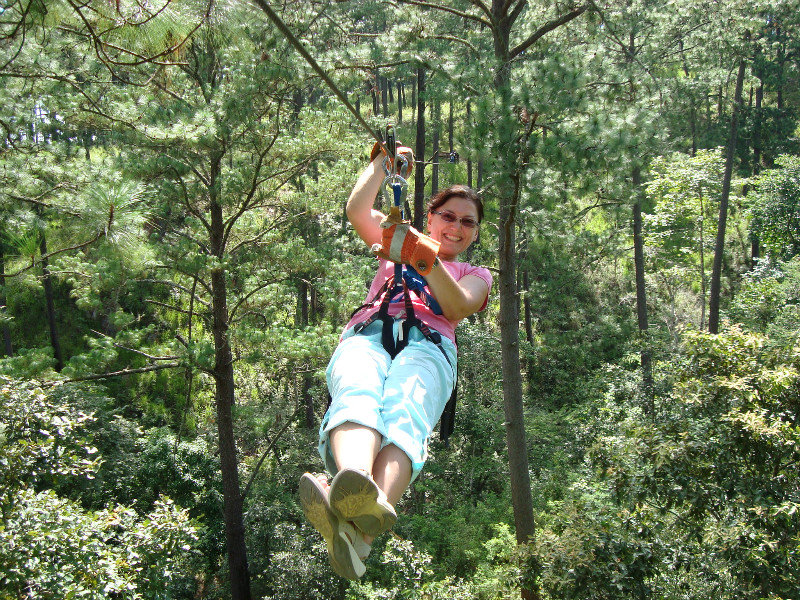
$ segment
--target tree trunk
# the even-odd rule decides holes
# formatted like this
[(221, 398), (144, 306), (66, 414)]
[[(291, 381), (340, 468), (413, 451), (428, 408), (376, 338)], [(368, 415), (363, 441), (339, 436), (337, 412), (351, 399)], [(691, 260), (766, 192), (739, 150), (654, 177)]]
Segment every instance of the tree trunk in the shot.
[[(690, 100), (690, 128), (692, 144), (691, 151), (691, 156), (696, 156), (697, 150), (697, 112), (696, 101), (694, 95), (691, 95)], [(690, 73), (684, 53), (684, 47), (683, 40), (679, 39), (679, 50), (681, 55), (684, 74), (688, 79), (690, 77)]]
[[(516, 278), (516, 245), (515, 241), (520, 194), (520, 168), (516, 136), (518, 125), (514, 117), (511, 99), (509, 42), (512, 20), (508, 14), (508, 4), (502, 0), (492, 0), (493, 35), (496, 65), (495, 88), (500, 100), (499, 124), (495, 129), (501, 137), (498, 141), (495, 168), (498, 172), (496, 184), (499, 218), (499, 274), (501, 350), (505, 423), (512, 500), (517, 543), (522, 546), (534, 540), (535, 530), (524, 416), (519, 339), (519, 303)], [(523, 587), (520, 594), (524, 600), (538, 598), (538, 590)]]
[(42, 232), (40, 238), (40, 245), (42, 276), (46, 307), (46, 316), (48, 324), (51, 344), (53, 350), (55, 361), (55, 369), (58, 373), (62, 370), (64, 365), (59, 333), (57, 326), (57, 317), (55, 309), (53, 286), (47, 258), (47, 246), (45, 234)]
[(398, 80), (397, 85), (397, 102), (398, 120), (398, 124), (402, 124), (403, 120), (403, 104), (402, 85), (403, 87), (402, 81)]
[(417, 81), (412, 86), (412, 95), (410, 104), (412, 112), (412, 122), (416, 122), (417, 106)]
[(388, 118), (389, 113), (388, 108), (388, 79), (383, 76), (379, 76), (378, 81), (379, 79), (381, 93), (382, 113), (384, 118)]
[(642, 231), (641, 190), (641, 172), (638, 166), (633, 169), (632, 180), (636, 200), (633, 206), (633, 231), (637, 318), (639, 331), (641, 335), (643, 347), (640, 352), (644, 400), (643, 411), (645, 415), (650, 416), (654, 415), (653, 379), (651, 355), (647, 333), (649, 328), (645, 279), (644, 247)]
[(295, 322), (297, 326), (306, 326), (309, 322), (309, 302), (308, 295), (309, 287), (305, 278), (301, 277), (298, 282), (298, 290), (296, 314)]
[(762, 105), (763, 101), (763, 83), (759, 83), (756, 89), (755, 98), (755, 108), (753, 130), (753, 174), (757, 176), (760, 172), (762, 158), (761, 137)]
[(373, 105), (373, 115), (376, 116), (380, 115), (379, 108), (379, 76), (376, 69), (373, 75), (372, 81), (371, 92), (372, 99)]
[(529, 272), (527, 268), (522, 268), (522, 284), (524, 319), (524, 324), (526, 335), (526, 339), (529, 344), (533, 345), (534, 341), (533, 334), (532, 311), (529, 295), (530, 285)]
[(533, 510), (525, 433), (519, 342), (519, 307), (516, 278), (516, 250), (515, 246), (516, 210), (514, 199), (501, 196), (499, 210), (499, 272), (501, 348), (505, 420), (517, 543), (522, 544), (530, 542), (534, 536)]
[(740, 59), (731, 118), (729, 139), (727, 147), (725, 169), (722, 189), (711, 283), (709, 306), (709, 333), (718, 334), (721, 286), (721, 274), (723, 261), (728, 205), (738, 131), (738, 119), (742, 98), (742, 91), (746, 65), (744, 59)]
[[(467, 183), (468, 187), (473, 188), (473, 180), (472, 163), (471, 152), (468, 152), (466, 161), (467, 177)], [(466, 124), (467, 128), (472, 129), (471, 107), (471, 103), (467, 100), (466, 107)], [(471, 132), (470, 135), (467, 139), (471, 139)]]
[[(235, 390), (232, 352), (228, 335), (229, 325), (227, 306), (227, 286), (224, 268), (216, 268), (211, 273), (213, 329), (215, 360), (213, 373), (215, 384), (215, 397), (221, 473), (223, 482), (223, 507), (231, 593), (232, 600), (250, 600), (251, 593), (243, 517), (243, 505), (240, 487), (232, 411), (235, 401)], [(212, 164), (210, 211), (211, 215), (210, 244), (212, 255), (222, 260), (225, 254), (224, 241), (224, 222), (222, 209), (215, 192), (220, 170), (221, 157)]]
[(440, 142), (441, 118), (441, 105), (438, 99), (431, 104), (432, 120), (432, 143), (433, 147), (432, 152), (431, 187), (431, 195), (435, 195), (438, 191), (439, 185), (439, 164)]
[(449, 154), (452, 154), (454, 151), (454, 126), (453, 105), (453, 101), (451, 97), (449, 103), (448, 126), (448, 138)]
[(698, 235), (699, 255), (699, 266), (701, 281), (701, 313), (700, 330), (705, 329), (706, 308), (707, 286), (705, 266), (705, 246), (704, 241), (705, 237), (704, 224), (705, 220), (704, 205), (703, 200), (702, 187), (700, 187), (698, 195), (699, 199), (700, 212), (698, 229), (699, 229)]
[[(534, 348), (533, 319), (530, 297), (530, 276), (527, 264), (522, 272), (524, 324), (526, 334), (526, 338), (532, 349)], [(534, 355), (532, 351), (528, 357), (526, 369), (528, 391), (530, 395), (532, 391), (532, 374), (534, 373), (535, 365)]]
[(290, 121), (293, 128), (297, 128), (299, 125), (299, 118), (305, 101), (302, 88), (298, 88), (293, 91), (291, 104), (292, 106)]
[(422, 232), (424, 217), (425, 177), (424, 171), (425, 161), (425, 137), (426, 133), (425, 118), (425, 69), (421, 64), (417, 69), (417, 115), (416, 132), (415, 155), (418, 162), (415, 171), (415, 183), (413, 221), (413, 226)]
[[(784, 44), (782, 40), (778, 47), (776, 59), (778, 66), (776, 90), (776, 99), (777, 109), (781, 112), (784, 108), (784, 92), (786, 53)], [(782, 31), (780, 27), (776, 27), (776, 39), (781, 40), (782, 36)]]
[[(0, 239), (0, 310), (3, 314), (3, 316), (7, 316), (8, 311), (5, 290), (5, 249), (2, 241)], [(7, 357), (13, 356), (13, 348), (10, 329), (7, 323), (3, 323), (2, 327), (3, 347), (3, 355)]]
[[(309, 301), (309, 285), (305, 278), (301, 277), (298, 286), (298, 303), (296, 319), (296, 324), (301, 327), (309, 326), (310, 321), (310, 312), (311, 304)], [(301, 389), (301, 400), (304, 404), (306, 427), (313, 430), (315, 426), (315, 420), (313, 396), (310, 392), (313, 383), (310, 373), (304, 372), (301, 375), (302, 380)]]

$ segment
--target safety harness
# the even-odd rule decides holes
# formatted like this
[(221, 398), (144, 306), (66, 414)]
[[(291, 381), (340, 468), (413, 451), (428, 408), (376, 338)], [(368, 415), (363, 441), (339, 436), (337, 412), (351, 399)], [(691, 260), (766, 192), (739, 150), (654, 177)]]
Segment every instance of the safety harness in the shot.
[[(381, 322), (381, 341), (384, 348), (393, 360), (408, 344), (410, 331), (415, 326), (426, 339), (438, 347), (454, 372), (454, 388), (441, 417), (440, 428), (440, 437), (447, 446), (449, 436), (453, 432), (457, 394), (457, 373), (442, 343), (442, 337), (440, 333), (432, 329), (416, 315), (410, 293), (416, 293), (431, 309), (436, 314), (442, 314), (441, 309), (435, 299), (423, 289), (409, 286), (408, 280), (424, 282), (424, 278), (410, 266), (405, 266), (400, 280), (401, 284), (396, 284), (396, 275), (390, 276), (371, 300), (359, 307), (351, 314), (351, 318), (366, 308), (372, 307), (380, 300), (380, 309), (365, 320), (355, 325), (353, 329), (354, 334), (362, 334), (366, 328), (377, 321)], [(394, 333), (395, 317), (388, 314), (390, 303), (404, 301), (405, 316), (402, 321), (396, 339)], [(402, 298), (396, 297), (402, 291)], [(436, 305), (430, 304), (431, 300)]]
[[(411, 298), (412, 291), (438, 316), (444, 313), (434, 297), (426, 289), (426, 280), (413, 267), (395, 263), (393, 275), (388, 278), (373, 298), (352, 312), (351, 318), (366, 308), (371, 307), (380, 300), (379, 310), (364, 321), (354, 326), (354, 334), (360, 334), (375, 321), (382, 321), (382, 345), (393, 360), (407, 345), (411, 329), (416, 327), (426, 339), (438, 347), (454, 372), (454, 389), (441, 417), (440, 430), (440, 437), (446, 445), (454, 426), (454, 418), (457, 393), (457, 373), (444, 348), (441, 334), (433, 330), (416, 315)], [(382, 187), (385, 199), (392, 201), (391, 212), (402, 215), (402, 207), (407, 188), (407, 177), (411, 167), (402, 156), (396, 156), (396, 143), (393, 129), (391, 125), (386, 129), (386, 147), (392, 155), (385, 158), (383, 167), (386, 174)], [(403, 300), (405, 313), (396, 339), (394, 333), (395, 317), (389, 315), (389, 304)]]

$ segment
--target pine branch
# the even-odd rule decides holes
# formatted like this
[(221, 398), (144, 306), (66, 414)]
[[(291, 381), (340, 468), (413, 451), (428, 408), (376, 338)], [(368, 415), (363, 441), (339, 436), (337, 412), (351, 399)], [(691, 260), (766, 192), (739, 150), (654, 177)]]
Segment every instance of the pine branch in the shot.
[[(101, 38), (112, 29), (102, 32), (97, 32), (82, 12), (85, 4), (77, 4), (71, 0), (66, 0), (84, 24), (86, 34), (93, 44), (98, 59), (110, 70), (109, 65), (131, 67), (146, 64), (155, 64), (161, 66), (184, 65), (185, 63), (159, 60), (177, 52), (189, 41), (194, 34), (207, 20), (213, 5), (213, 1), (208, 2), (205, 13), (194, 28), (181, 40), (169, 47), (149, 57), (141, 55), (129, 49), (112, 44)], [(108, 47), (136, 59), (131, 61), (124, 61), (114, 60), (107, 52)], [(142, 23), (146, 23), (150, 18), (154, 18), (169, 5), (171, 0), (168, 0), (161, 9)], [(83, 34), (79, 30), (72, 33)]]
[(518, 45), (510, 51), (510, 58), (516, 57), (548, 33), (569, 22), (584, 13), (589, 8), (588, 4), (579, 7), (568, 13), (558, 18), (552, 20), (541, 27), (535, 32), (528, 37), (525, 41)]
[[(151, 355), (145, 352), (122, 345), (112, 341), (112, 346), (116, 348), (128, 351), (139, 355), (153, 361), (174, 360), (179, 360), (181, 356), (168, 356), (164, 357)], [(109, 339), (111, 337), (98, 331), (91, 329), (91, 331), (101, 337)]]
[(63, 183), (58, 184), (35, 197), (31, 198), (23, 196), (19, 196), (14, 194), (8, 194), (9, 198), (22, 202), (28, 203), (38, 207), (55, 210), (62, 214), (75, 217), (82, 217), (81, 213), (70, 211), (61, 207), (43, 201), (42, 199), (60, 189), (65, 188), (74, 190), (74, 188)]
[(197, 296), (197, 295), (187, 288), (173, 281), (168, 280), (152, 279), (142, 279), (141, 282), (146, 283), (157, 283), (166, 285), (171, 286), (184, 292), (190, 294), (190, 298), (192, 298), (196, 301), (202, 303), (206, 308), (210, 307), (210, 303)]
[(149, 299), (145, 299), (145, 302), (166, 308), (183, 314), (190, 314), (190, 312), (186, 309), (181, 308), (154, 300)]
[[(465, 19), (474, 21), (493, 29), (493, 24), (482, 17), (463, 12), (453, 8), (419, 0), (398, 0), (398, 4), (408, 4), (425, 8), (429, 8), (443, 12), (449, 13)], [(483, 3), (478, 3), (485, 11), (486, 7), (481, 4)], [(486, 12), (490, 15), (490, 10)]]
[(298, 407), (293, 414), (289, 417), (284, 425), (269, 444), (257, 464), (241, 496), (242, 501), (246, 498), (257, 475), (266, 457), (272, 450), (280, 438), (293, 422), (295, 417), (299, 414), (301, 407)]
[(432, 35), (428, 36), (423, 36), (422, 39), (434, 39), (454, 42), (459, 43), (466, 46), (474, 52), (478, 52), (477, 48), (467, 40), (450, 35)]
[(334, 67), (334, 70), (339, 71), (351, 71), (355, 70), (372, 71), (375, 69), (382, 69), (395, 67), (409, 64), (415, 61), (408, 59), (382, 63), (375, 62), (344, 65), (338, 65)]
[(260, 284), (255, 287), (251, 290), (234, 305), (230, 312), (229, 320), (232, 322), (235, 320), (235, 315), (239, 308), (248, 300), (255, 294), (259, 291), (273, 284), (285, 280), (277, 279), (266, 282)]
[(32, 269), (43, 262), (54, 256), (62, 253), (81, 249), (90, 245), (97, 241), (101, 238), (105, 236), (106, 231), (102, 231), (93, 238), (87, 241), (77, 245), (53, 251), (39, 257), (39, 259), (32, 259), (31, 264), (13, 273), (6, 273), (4, 277), (15, 277)]
[[(235, 245), (228, 253), (232, 256), (236, 255), (240, 249), (247, 246), (258, 242), (267, 234), (274, 230), (279, 226), (287, 222), (292, 217), (285, 215), (282, 219), (278, 219), (273, 222), (272, 225), (266, 228), (253, 237), (243, 240)], [(258, 208), (256, 205), (252, 208)], [(306, 213), (299, 213), (302, 215)], [(300, 215), (293, 215), (296, 217)]]
[(491, 8), (486, 4), (480, 0), (469, 0), (471, 4), (477, 8), (487, 16), (491, 20), (492, 17)]
[(43, 383), (40, 387), (45, 388), (52, 387), (59, 384), (87, 381), (91, 381), (129, 375), (138, 374), (172, 368), (178, 368), (183, 366), (179, 363), (170, 363), (162, 365), (153, 365), (146, 367), (131, 369), (125, 369), (118, 371), (100, 374), (95, 374), (79, 377), (49, 382)]
[(160, 269), (173, 270), (187, 277), (192, 278), (196, 278), (197, 280), (210, 295), (212, 292), (211, 287), (209, 283), (201, 278), (195, 273), (188, 272), (177, 268), (174, 264), (170, 265), (157, 264), (152, 266), (155, 269)]
[[(258, 157), (253, 172), (252, 182), (244, 199), (238, 210), (234, 215), (227, 219), (223, 226), (224, 230), (222, 243), (223, 247), (227, 246), (228, 239), (235, 224), (238, 220), (250, 207), (251, 203), (257, 192), (260, 186), (260, 181), (259, 176), (263, 168), (266, 157), (278, 139), (279, 135), (277, 130), (263, 150), (258, 153)], [(277, 110), (280, 111), (280, 102)]]
[[(508, 20), (513, 24), (518, 18), (524, 9), (527, 5), (527, 0), (519, 0), (516, 6), (512, 10), (511, 7), (515, 0), (507, 0), (503, 9), (502, 14), (508, 14)], [(508, 13), (509, 9), (512, 12)]]

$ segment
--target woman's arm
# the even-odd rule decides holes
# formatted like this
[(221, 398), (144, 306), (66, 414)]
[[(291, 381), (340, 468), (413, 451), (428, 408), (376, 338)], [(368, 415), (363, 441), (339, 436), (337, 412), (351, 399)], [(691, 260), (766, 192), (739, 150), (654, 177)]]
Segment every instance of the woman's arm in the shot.
[(382, 167), (384, 155), (379, 153), (375, 160), (371, 162), (358, 179), (351, 193), (346, 206), (346, 212), (348, 219), (361, 239), (371, 248), (374, 243), (381, 243), (382, 232), (379, 224), (385, 215), (373, 207), (376, 196), (380, 189), (381, 184), (385, 176)]
[(433, 295), (439, 303), (446, 318), (451, 321), (458, 321), (480, 310), (486, 300), (489, 290), (488, 284), (482, 279), (474, 275), (467, 275), (456, 281), (440, 262), (431, 271), (426, 277), (430, 289)]
[[(382, 243), (382, 230), (379, 223), (386, 217), (383, 213), (373, 208), (375, 199), (385, 178), (383, 165), (386, 155), (382, 152), (377, 152), (375, 157), (358, 179), (347, 202), (346, 211), (349, 220), (362, 240), (372, 249), (373, 244)], [(405, 156), (408, 164), (413, 168), (414, 162), (413, 150), (400, 144), (397, 148), (397, 154)]]

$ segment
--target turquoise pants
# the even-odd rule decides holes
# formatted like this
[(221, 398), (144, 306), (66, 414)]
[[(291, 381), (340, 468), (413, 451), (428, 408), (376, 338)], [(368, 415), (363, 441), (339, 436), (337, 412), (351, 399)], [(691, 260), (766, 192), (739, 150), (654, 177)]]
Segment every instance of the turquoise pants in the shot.
[[(333, 475), (338, 471), (329, 447), (329, 431), (346, 422), (357, 423), (376, 430), (383, 438), (381, 448), (393, 443), (408, 455), (412, 464), (412, 481), (418, 476), (428, 456), (427, 442), (449, 399), (455, 382), (456, 348), (452, 341), (443, 337), (442, 344), (450, 360), (450, 364), (438, 346), (426, 339), (416, 327), (411, 329), (408, 344), (393, 360), (383, 347), (381, 340), (382, 322), (376, 321), (359, 334), (354, 334), (352, 329), (345, 332), (327, 367), (326, 376), (332, 402), (322, 422), (319, 433), (319, 452), (329, 472)], [(398, 333), (400, 321), (395, 321), (395, 337)]]

